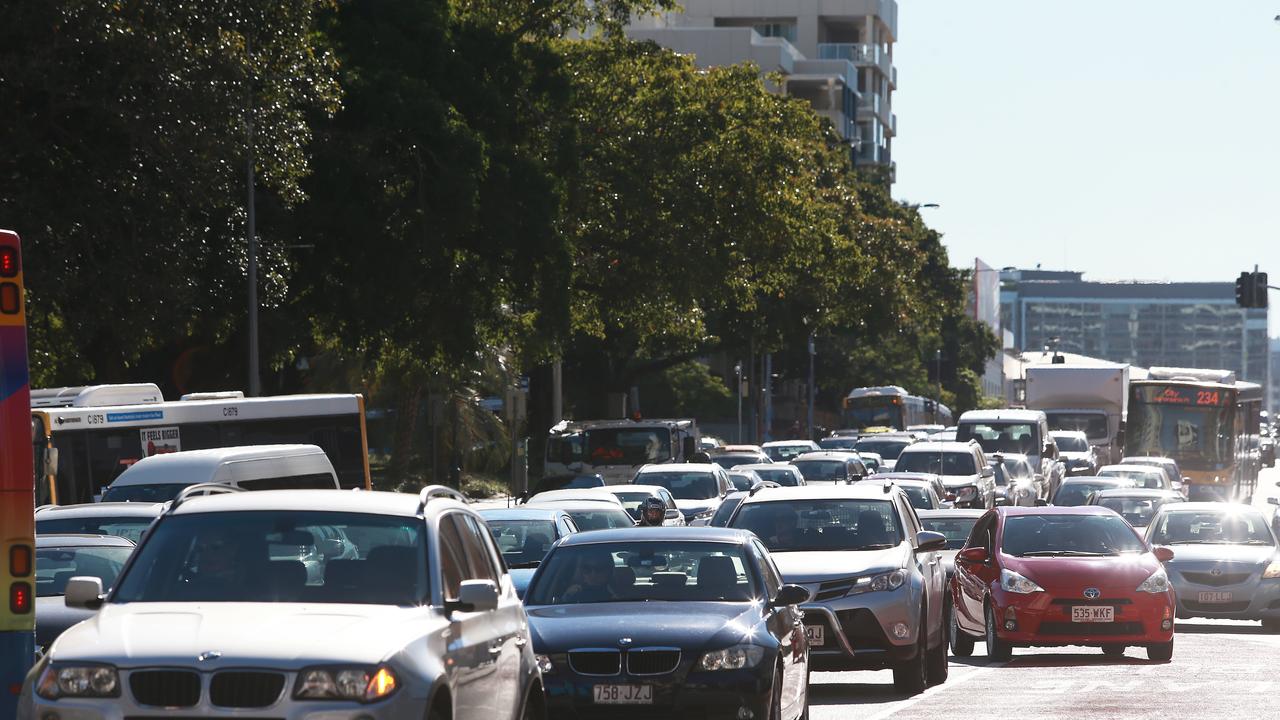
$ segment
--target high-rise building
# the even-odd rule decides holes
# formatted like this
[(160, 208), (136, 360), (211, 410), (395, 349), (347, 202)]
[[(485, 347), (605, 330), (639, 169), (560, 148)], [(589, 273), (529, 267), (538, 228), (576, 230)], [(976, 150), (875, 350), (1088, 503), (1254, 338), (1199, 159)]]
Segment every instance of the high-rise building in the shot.
[(682, 0), (683, 10), (636, 18), (627, 30), (629, 38), (652, 41), (680, 53), (693, 55), (700, 68), (754, 61), (762, 74), (781, 73), (782, 83), (775, 89), (809, 101), (851, 145), (856, 163), (885, 166), (893, 175), (892, 142), (898, 127), (891, 106), (898, 78), (893, 63), (893, 48), (897, 38), (897, 0)]

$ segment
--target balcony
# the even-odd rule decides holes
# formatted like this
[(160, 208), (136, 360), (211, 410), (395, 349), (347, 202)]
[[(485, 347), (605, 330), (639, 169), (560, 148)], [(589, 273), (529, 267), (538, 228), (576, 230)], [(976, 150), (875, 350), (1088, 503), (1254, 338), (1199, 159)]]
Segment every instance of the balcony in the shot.
[(896, 122), (889, 108), (889, 103), (879, 93), (871, 92), (860, 93), (858, 105), (858, 113), (864, 115), (868, 114), (873, 116), (883, 125), (892, 129), (892, 133), (896, 135)]
[(818, 43), (819, 59), (843, 59), (853, 63), (858, 66), (873, 66), (878, 68), (881, 73), (888, 77), (894, 77), (894, 70), (891, 57), (880, 45), (852, 43)]
[(845, 141), (854, 141), (858, 139), (859, 133), (857, 124), (853, 119), (840, 110), (818, 109), (817, 114), (828, 119), (836, 130)]

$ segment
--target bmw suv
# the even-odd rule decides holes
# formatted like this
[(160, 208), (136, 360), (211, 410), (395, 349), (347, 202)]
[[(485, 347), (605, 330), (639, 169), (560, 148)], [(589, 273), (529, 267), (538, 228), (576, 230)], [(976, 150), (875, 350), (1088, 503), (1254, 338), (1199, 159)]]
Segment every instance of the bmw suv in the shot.
[(905, 493), (892, 483), (871, 480), (851, 485), (811, 485), (795, 488), (777, 488), (745, 497), (728, 526), (752, 531), (763, 541), (787, 583), (805, 587), (810, 599), (802, 605), (813, 667), (820, 670), (892, 669), (896, 689), (917, 694), (929, 685), (944, 682), (948, 673), (945, 606), (945, 572), (938, 554), (946, 548), (946, 537), (923, 529)]
[[(544, 696), (525, 614), (487, 525), (454, 490), (431, 486), (419, 495), (331, 490), (231, 491), (225, 486), (202, 485), (185, 490), (151, 527), (108, 595), (97, 577), (71, 577), (65, 591), (67, 606), (100, 609), (95, 616), (63, 632), (28, 676), (21, 695), (19, 717), (97, 719), (168, 715), (239, 718), (243, 716), (401, 718), (496, 718), (541, 717)], [(326, 542), (324, 528), (340, 528), (355, 551)], [(321, 574), (312, 577), (298, 558), (314, 554), (325, 559)]]

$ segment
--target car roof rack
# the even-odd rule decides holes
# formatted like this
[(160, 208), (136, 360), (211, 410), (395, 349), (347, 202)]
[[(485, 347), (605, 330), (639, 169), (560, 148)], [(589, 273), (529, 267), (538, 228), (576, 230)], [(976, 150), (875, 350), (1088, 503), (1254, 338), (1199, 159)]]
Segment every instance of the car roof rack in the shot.
[(419, 499), (418, 514), (422, 513), (431, 499), (441, 497), (452, 499), (465, 504), (469, 504), (469, 499), (461, 492), (453, 488), (443, 485), (436, 484), (423, 487), (419, 494)]
[(165, 514), (170, 514), (186, 501), (195, 496), (246, 492), (245, 488), (222, 483), (198, 483), (182, 489), (176, 497), (169, 503), (169, 507), (165, 510)]

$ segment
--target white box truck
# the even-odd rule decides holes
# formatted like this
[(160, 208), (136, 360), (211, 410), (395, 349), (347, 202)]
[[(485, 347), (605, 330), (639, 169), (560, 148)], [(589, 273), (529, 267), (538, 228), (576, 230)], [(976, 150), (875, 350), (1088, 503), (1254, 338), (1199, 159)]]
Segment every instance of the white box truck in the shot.
[(1122, 364), (1101, 363), (1086, 365), (1056, 364), (1033, 365), (1026, 368), (1026, 408), (1044, 411), (1051, 430), (1084, 431), (1102, 464), (1119, 462), (1123, 453), (1123, 429), (1127, 410), (1130, 367)]

